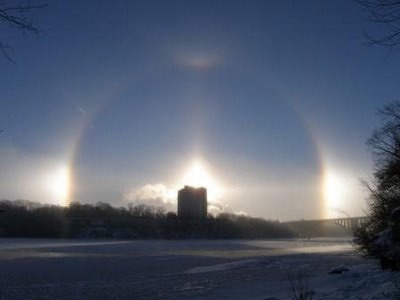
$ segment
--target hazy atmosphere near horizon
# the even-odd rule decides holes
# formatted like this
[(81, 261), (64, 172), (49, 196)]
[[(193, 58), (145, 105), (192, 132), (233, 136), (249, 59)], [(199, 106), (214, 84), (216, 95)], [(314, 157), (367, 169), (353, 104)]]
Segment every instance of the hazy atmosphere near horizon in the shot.
[(365, 215), (366, 195), (359, 179), (370, 179), (373, 169), (373, 162), (365, 142), (380, 122), (375, 110), (389, 101), (397, 100), (400, 89), (398, 84), (399, 56), (379, 47), (368, 47), (364, 32), (377, 30), (364, 17), (363, 11), (355, 1), (103, 1), (56, 0), (33, 14), (34, 23), (41, 31), (40, 35), (21, 34), (2, 26), (0, 33), (13, 47), (13, 64), (4, 58), (0, 60), (0, 199), (23, 199), (45, 203), (67, 205), (73, 201), (85, 203), (106, 202), (116, 206), (139, 203), (162, 206), (175, 211), (177, 191), (185, 185), (205, 186), (209, 193), (209, 212), (229, 212), (277, 220), (313, 219)]

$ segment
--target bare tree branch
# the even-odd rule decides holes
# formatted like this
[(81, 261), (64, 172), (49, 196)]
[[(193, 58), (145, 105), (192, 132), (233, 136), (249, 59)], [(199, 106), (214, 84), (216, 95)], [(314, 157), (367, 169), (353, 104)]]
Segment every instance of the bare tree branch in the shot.
[[(7, 6), (3, 0), (0, 4), (0, 22), (7, 24), (11, 27), (23, 32), (30, 32), (35, 34), (39, 34), (40, 30), (33, 24), (33, 22), (26, 14), (31, 12), (35, 10), (47, 7), (47, 4), (32, 5), (29, 1), (25, 4), (21, 4), (12, 6)], [(10, 54), (14, 49), (6, 42), (0, 40), (0, 51), (3, 56), (10, 62), (15, 63)]]
[(15, 62), (9, 54), (9, 52), (13, 51), (13, 48), (8, 44), (0, 42), (0, 50), (3, 56), (10, 62), (15, 63)]
[(375, 36), (368, 34), (366, 34), (368, 40), (370, 44), (375, 44), (387, 47), (391, 49), (395, 49), (399, 48), (400, 44), (400, 1), (396, 0), (354, 0), (365, 8), (368, 15), (367, 18), (368, 21), (382, 25), (384, 30), (387, 32), (380, 36)]

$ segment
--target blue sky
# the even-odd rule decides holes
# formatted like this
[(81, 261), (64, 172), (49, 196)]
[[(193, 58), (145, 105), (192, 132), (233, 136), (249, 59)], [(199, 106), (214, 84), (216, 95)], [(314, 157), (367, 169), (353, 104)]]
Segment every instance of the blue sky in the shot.
[(370, 178), (372, 160), (364, 142), (379, 123), (375, 110), (384, 103), (398, 98), (400, 86), (398, 80), (399, 61), (397, 53), (387, 54), (387, 49), (367, 46), (364, 32), (376, 29), (365, 21), (362, 8), (352, 1), (183, 1), (52, 1), (48, 7), (33, 14), (34, 22), (43, 32), (39, 35), (23, 35), (5, 26), (0, 27), (2, 38), (13, 45), (15, 64), (0, 60), (0, 84), (1, 94), (0, 127), (4, 129), (0, 141), (0, 198), (21, 198), (51, 203), (76, 200), (84, 202), (103, 201), (118, 205), (133, 201), (159, 201), (163, 204), (173, 202), (174, 191), (183, 183), (180, 179), (194, 161), (199, 161), (224, 192), (212, 200), (228, 211), (276, 219), (315, 218), (337, 215), (341, 209), (352, 215), (361, 215), (365, 206), (365, 197), (358, 178)]

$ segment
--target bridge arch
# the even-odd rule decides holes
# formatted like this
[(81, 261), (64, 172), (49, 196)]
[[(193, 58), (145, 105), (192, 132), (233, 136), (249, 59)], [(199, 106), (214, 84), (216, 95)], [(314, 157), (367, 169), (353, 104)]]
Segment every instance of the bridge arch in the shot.
[(352, 217), (342, 218), (330, 219), (326, 219), (327, 222), (341, 226), (347, 229), (354, 230), (360, 227), (367, 222), (367, 217), (363, 216), (365, 217)]

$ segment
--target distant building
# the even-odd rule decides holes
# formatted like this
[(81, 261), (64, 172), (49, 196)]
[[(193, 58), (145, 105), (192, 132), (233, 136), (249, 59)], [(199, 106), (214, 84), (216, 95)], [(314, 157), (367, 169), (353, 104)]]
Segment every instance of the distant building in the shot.
[(182, 218), (199, 219), (207, 219), (207, 191), (205, 187), (196, 188), (189, 186), (185, 186), (184, 188), (178, 191), (178, 217)]

